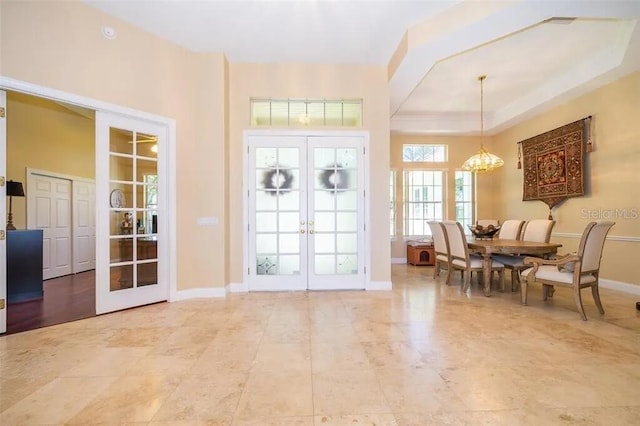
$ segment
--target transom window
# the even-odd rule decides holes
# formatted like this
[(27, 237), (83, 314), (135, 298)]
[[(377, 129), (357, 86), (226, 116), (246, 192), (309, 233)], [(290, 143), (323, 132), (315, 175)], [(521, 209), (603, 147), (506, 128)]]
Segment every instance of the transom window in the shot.
[(433, 220), (442, 221), (444, 217), (444, 172), (432, 170), (428, 171), (404, 171), (404, 203), (403, 207), (404, 217), (404, 236), (431, 235), (430, 229), (427, 222)]
[(447, 162), (447, 145), (442, 145), (416, 144), (417, 145), (407, 144), (403, 144), (403, 162)]
[(353, 100), (341, 99), (336, 100), (316, 99), (251, 99), (251, 126), (256, 127), (311, 127), (360, 128), (362, 124), (362, 100), (357, 99)]

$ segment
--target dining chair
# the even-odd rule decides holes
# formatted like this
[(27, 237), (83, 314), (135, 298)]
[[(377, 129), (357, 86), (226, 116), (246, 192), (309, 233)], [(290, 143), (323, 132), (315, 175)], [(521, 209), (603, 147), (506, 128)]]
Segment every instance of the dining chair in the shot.
[(525, 220), (518, 220), (512, 219), (504, 221), (502, 225), (498, 234), (498, 238), (516, 240), (520, 239), (521, 232), (524, 224), (525, 224)]
[[(524, 241), (541, 242), (549, 243), (552, 230), (555, 224), (555, 220), (541, 219), (535, 219), (522, 224), (522, 228), (520, 234), (520, 239)], [(521, 281), (519, 275), (521, 271), (530, 267), (524, 263), (524, 259), (527, 255), (527, 252), (515, 255), (500, 254), (492, 256), (498, 261), (503, 264), (505, 268), (511, 270), (511, 290), (516, 291), (517, 286)], [(503, 228), (500, 229), (501, 235)]]
[(446, 269), (447, 271), (446, 285), (450, 285), (450, 267), (449, 269), (450, 258), (449, 243), (445, 229), (442, 223), (437, 221), (429, 221), (428, 224), (431, 230), (433, 239), (435, 260), (433, 279), (440, 275), (439, 274), (442, 269)]
[(601, 315), (604, 311), (599, 294), (599, 269), (606, 236), (611, 228), (616, 223), (609, 221), (602, 221), (588, 223), (581, 237), (577, 253), (569, 254), (557, 259), (545, 259), (534, 257), (526, 257), (523, 262), (533, 266), (521, 272), (521, 276), (526, 279), (522, 281), (521, 290), (522, 305), (527, 305), (527, 297), (528, 287), (535, 282), (540, 282), (543, 286), (543, 300), (547, 300), (554, 286), (564, 286), (573, 288), (575, 302), (582, 319), (586, 321), (587, 319), (582, 302), (581, 289), (590, 287), (597, 308)]
[[(481, 257), (476, 255), (470, 255), (464, 231), (460, 223), (453, 221), (444, 221), (443, 224), (448, 239), (450, 252), (450, 267), (449, 276), (451, 276), (454, 269), (462, 270), (464, 281), (462, 290), (465, 292), (470, 288), (471, 273), (475, 271), (478, 278), (482, 276), (483, 266), (483, 261)], [(500, 288), (504, 292), (504, 265), (492, 259), (491, 269), (499, 272)]]
[(522, 232), (522, 240), (526, 241), (541, 242), (549, 242), (552, 230), (556, 222), (554, 220), (542, 219), (536, 219), (528, 221), (524, 224)]

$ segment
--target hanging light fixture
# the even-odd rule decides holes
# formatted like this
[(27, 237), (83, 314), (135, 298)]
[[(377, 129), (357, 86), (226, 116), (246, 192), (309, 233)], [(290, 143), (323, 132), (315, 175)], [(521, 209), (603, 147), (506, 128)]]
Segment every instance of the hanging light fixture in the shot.
[(466, 160), (462, 166), (463, 169), (473, 172), (486, 172), (491, 171), (504, 165), (504, 161), (495, 155), (488, 152), (484, 146), (483, 142), (484, 140), (484, 125), (483, 86), (483, 82), (487, 75), (482, 75), (477, 78), (480, 82), (480, 129), (481, 145), (479, 153)]

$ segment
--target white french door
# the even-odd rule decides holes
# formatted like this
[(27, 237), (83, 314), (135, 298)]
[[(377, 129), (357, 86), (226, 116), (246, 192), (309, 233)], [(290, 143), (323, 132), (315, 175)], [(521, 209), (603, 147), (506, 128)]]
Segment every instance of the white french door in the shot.
[[(6, 216), (6, 183), (3, 183), (3, 192), (0, 197), (0, 217), (3, 221), (0, 225), (0, 229), (3, 234), (3, 238), (0, 238), (0, 333), (6, 333), (6, 327), (7, 302), (6, 263), (6, 223), (4, 219)], [(6, 92), (0, 89), (0, 154), (2, 158), (0, 161), (0, 178), (6, 179)]]
[(166, 145), (167, 127), (146, 121), (98, 111), (96, 115), (96, 173), (97, 221), (96, 236), (97, 240), (96, 273), (96, 310), (98, 314), (161, 301), (168, 299), (167, 268), (167, 193), (165, 180), (166, 172), (161, 161)]
[(247, 231), (248, 258), (247, 283), (250, 291), (297, 290), (361, 289), (365, 288), (364, 263), (364, 136), (248, 136), (248, 188)]

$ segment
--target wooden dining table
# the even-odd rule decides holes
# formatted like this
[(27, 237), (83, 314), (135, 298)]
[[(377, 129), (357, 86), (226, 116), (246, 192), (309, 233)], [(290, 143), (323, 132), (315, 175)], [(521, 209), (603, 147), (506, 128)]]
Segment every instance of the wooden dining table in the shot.
[(562, 244), (503, 239), (469, 239), (467, 242), (468, 248), (471, 253), (476, 253), (482, 255), (483, 263), (484, 295), (488, 297), (491, 295), (491, 254), (498, 254), (527, 255), (540, 257), (551, 254), (557, 253), (558, 248), (562, 247)]

